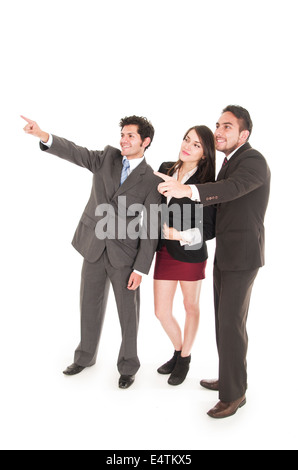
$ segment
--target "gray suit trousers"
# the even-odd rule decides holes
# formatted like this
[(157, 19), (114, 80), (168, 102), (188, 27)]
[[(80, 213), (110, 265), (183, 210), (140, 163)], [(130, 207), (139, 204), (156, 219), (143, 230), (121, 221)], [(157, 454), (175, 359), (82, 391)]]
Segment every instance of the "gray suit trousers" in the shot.
[(133, 375), (138, 371), (140, 364), (137, 353), (137, 336), (139, 323), (140, 301), (140, 287), (135, 291), (129, 291), (127, 288), (128, 281), (133, 269), (128, 266), (116, 269), (111, 265), (106, 250), (97, 262), (93, 263), (84, 260), (82, 271), (81, 288), (81, 341), (75, 353), (75, 363), (85, 367), (89, 367), (95, 364), (97, 356), (99, 343), (105, 316), (110, 284), (112, 284), (115, 296), (122, 333), (122, 342), (118, 359), (118, 369), (121, 375)]

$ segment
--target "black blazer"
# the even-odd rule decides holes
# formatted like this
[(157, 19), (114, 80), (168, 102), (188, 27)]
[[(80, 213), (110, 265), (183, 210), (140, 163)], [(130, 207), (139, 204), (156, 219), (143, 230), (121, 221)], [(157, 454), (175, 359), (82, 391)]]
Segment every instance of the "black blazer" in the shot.
[(204, 208), (211, 204), (217, 204), (216, 233), (216, 259), (219, 269), (227, 271), (241, 271), (254, 270), (265, 265), (265, 237), (264, 220), (269, 198), (271, 173), (265, 158), (247, 142), (231, 157), (227, 165), (222, 168), (218, 175), (218, 181), (214, 183), (201, 184), (197, 185)]
[[(209, 206), (203, 208), (203, 244), (197, 246), (197, 248), (194, 247), (190, 250), (183, 246), (181, 246), (179, 241), (161, 239), (159, 243), (157, 251), (161, 250), (162, 246), (166, 246), (168, 251), (174, 259), (184, 262), (193, 263), (200, 263), (206, 261), (208, 258), (208, 254), (206, 241), (215, 238), (216, 210), (214, 206)], [(191, 219), (189, 222), (189, 228), (196, 228), (196, 205), (199, 204), (187, 198), (178, 199), (176, 198), (172, 198), (169, 204), (169, 208), (175, 204), (179, 205), (181, 210), (181, 217), (183, 220), (183, 210), (185, 210), (184, 205), (190, 206)], [(199, 184), (200, 180), (200, 169), (184, 184)], [(164, 162), (158, 171), (166, 175), (169, 169), (173, 166), (175, 162)], [(172, 214), (170, 212), (169, 222), (169, 226), (174, 228), (175, 224)], [(166, 205), (168, 200), (163, 195), (162, 203)], [(181, 230), (182, 222), (181, 219), (178, 229)]]

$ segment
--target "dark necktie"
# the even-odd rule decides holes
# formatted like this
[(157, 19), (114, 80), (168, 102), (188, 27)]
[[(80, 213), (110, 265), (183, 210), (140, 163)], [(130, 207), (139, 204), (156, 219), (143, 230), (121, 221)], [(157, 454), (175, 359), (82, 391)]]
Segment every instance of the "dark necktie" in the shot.
[(222, 167), (222, 168), (226, 166), (228, 162), (228, 160), (226, 156), (223, 162)]

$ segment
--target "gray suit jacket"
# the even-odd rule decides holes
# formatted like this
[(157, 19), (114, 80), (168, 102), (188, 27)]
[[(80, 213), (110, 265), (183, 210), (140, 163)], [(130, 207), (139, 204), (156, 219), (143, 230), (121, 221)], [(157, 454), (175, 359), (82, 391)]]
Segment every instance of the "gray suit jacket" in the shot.
[(265, 259), (264, 253), (265, 239), (264, 220), (269, 198), (270, 186), (270, 171), (265, 159), (260, 153), (252, 148), (248, 142), (232, 156), (227, 165), (223, 167), (219, 173), (217, 182), (197, 185), (200, 195), (202, 204), (206, 205), (217, 204), (216, 235), (216, 258), (218, 266), (222, 270), (233, 271), (254, 270), (264, 265)]
[[(49, 148), (40, 143), (41, 150), (60, 157), (73, 163), (90, 170), (93, 174), (93, 183), (90, 198), (84, 211), (74, 236), (72, 243), (76, 250), (80, 252), (85, 259), (91, 263), (97, 261), (106, 248), (111, 264), (117, 269), (125, 266), (129, 266), (143, 273), (148, 274), (158, 242), (158, 227), (156, 231), (156, 239), (150, 238), (150, 215), (153, 216), (153, 212), (150, 208), (152, 204), (156, 207), (160, 204), (161, 196), (156, 189), (161, 180), (153, 174), (153, 170), (144, 160), (129, 176), (120, 188), (120, 182), (122, 167), (122, 158), (120, 150), (109, 146), (102, 151), (90, 151), (67, 140), (53, 135), (53, 145)], [(137, 213), (129, 209), (132, 204), (140, 204), (145, 207), (147, 214), (147, 223), (144, 227), (146, 233), (142, 235), (142, 240), (138, 235), (136, 239), (129, 238), (123, 231), (123, 225), (120, 235), (118, 231), (118, 218), (121, 217), (121, 223), (125, 222), (125, 229), (130, 223), (135, 224)], [(108, 223), (108, 227), (115, 227), (115, 239), (99, 239), (96, 235), (95, 230), (97, 225), (100, 221)], [(96, 217), (96, 207), (106, 204), (107, 211)], [(158, 220), (158, 213), (154, 211), (154, 220)]]

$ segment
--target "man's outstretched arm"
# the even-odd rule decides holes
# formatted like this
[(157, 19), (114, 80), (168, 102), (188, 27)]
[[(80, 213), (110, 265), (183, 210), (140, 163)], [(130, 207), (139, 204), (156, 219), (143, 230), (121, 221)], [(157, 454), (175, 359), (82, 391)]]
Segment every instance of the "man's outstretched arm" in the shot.
[[(103, 162), (103, 158), (107, 151), (91, 151), (84, 147), (79, 146), (69, 140), (42, 131), (36, 122), (23, 116), (20, 116), (28, 123), (23, 130), (28, 134), (40, 138), (40, 149), (82, 167), (86, 168), (94, 173), (99, 170)], [(105, 150), (109, 150), (107, 146)]]

